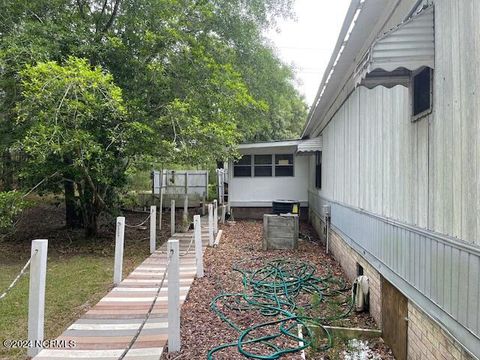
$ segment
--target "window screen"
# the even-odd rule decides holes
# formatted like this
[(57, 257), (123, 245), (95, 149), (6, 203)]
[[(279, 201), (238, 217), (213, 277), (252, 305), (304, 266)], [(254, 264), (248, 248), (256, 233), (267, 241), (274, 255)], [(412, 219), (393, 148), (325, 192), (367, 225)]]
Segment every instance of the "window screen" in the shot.
[(412, 113), (414, 117), (415, 116), (423, 113), (431, 109), (431, 94), (432, 96), (431, 87), (431, 69), (427, 67), (422, 70), (413, 76), (412, 81), (412, 92), (413, 90), (412, 99), (412, 103), (413, 109)]
[(272, 155), (254, 155), (254, 176), (259, 177), (265, 177), (272, 176)]
[(317, 151), (316, 153), (315, 176), (315, 186), (317, 189), (321, 189), (322, 185), (322, 153), (321, 151)]
[(252, 175), (251, 166), (251, 155), (245, 155), (236, 162), (235, 162), (233, 167), (234, 173), (234, 177), (249, 177)]
[(275, 176), (294, 176), (293, 154), (276, 154), (275, 157)]

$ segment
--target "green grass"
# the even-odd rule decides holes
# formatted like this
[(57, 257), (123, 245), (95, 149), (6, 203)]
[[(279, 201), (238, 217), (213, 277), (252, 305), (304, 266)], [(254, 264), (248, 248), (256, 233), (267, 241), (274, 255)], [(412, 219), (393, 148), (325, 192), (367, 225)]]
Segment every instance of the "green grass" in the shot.
[[(45, 308), (45, 339), (53, 339), (60, 335), (66, 328), (100, 300), (112, 288), (113, 270), (113, 254), (109, 251), (108, 255), (100, 255), (96, 253), (83, 253), (66, 257), (55, 254), (48, 257)], [(3, 340), (8, 339), (22, 340), (27, 339), (28, 317), (28, 301), (29, 269), (22, 278), (0, 303), (0, 359), (26, 359), (26, 349), (7, 349), (2, 346)], [(0, 261), (0, 292), (4, 290), (16, 276), (26, 261), (26, 258), (16, 259), (12, 251), (9, 257), (4, 257), (8, 251), (2, 250)], [(147, 250), (144, 250), (145, 244), (140, 247), (133, 244), (125, 248), (124, 261), (124, 277), (148, 256)]]
[[(111, 286), (113, 271), (112, 259), (107, 257), (74, 256), (67, 259), (49, 259), (47, 267), (46, 303), (45, 312), (45, 339), (55, 338), (71, 323), (76, 319), (89, 307), (95, 304), (108, 290)], [(27, 273), (0, 303), (0, 341), (7, 339), (27, 339), (28, 309), (28, 270)], [(0, 289), (4, 289), (12, 280), (20, 269), (19, 263), (6, 266), (2, 265), (0, 275)], [(11, 359), (25, 359), (26, 351), (22, 349), (7, 349), (0, 345), (0, 358)]]

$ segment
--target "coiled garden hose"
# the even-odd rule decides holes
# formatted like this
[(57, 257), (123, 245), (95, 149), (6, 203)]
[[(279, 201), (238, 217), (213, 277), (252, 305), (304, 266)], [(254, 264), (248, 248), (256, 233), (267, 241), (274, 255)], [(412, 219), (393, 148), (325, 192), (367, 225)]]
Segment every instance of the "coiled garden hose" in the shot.
[[(218, 346), (210, 350), (207, 359), (214, 360), (214, 354), (226, 348), (235, 347), (245, 358), (271, 360), (277, 359), (286, 354), (298, 352), (312, 346), (319, 351), (324, 351), (330, 348), (332, 344), (332, 338), (330, 334), (321, 322), (326, 323), (347, 317), (353, 309), (353, 297), (346, 296), (347, 308), (343, 313), (325, 317), (318, 317), (314, 318), (301, 315), (304, 309), (310, 308), (312, 304), (298, 304), (298, 297), (303, 293), (316, 294), (318, 302), (329, 302), (331, 297), (340, 294), (344, 294), (348, 289), (344, 280), (330, 274), (322, 278), (315, 276), (315, 268), (311, 263), (282, 259), (266, 262), (260, 269), (248, 270), (235, 265), (232, 269), (241, 273), (244, 292), (238, 293), (223, 293), (213, 298), (211, 308), (218, 317), (239, 333), (237, 341)], [(256, 312), (265, 317), (272, 317), (272, 320), (264, 322), (243, 328), (227, 316), (223, 311), (230, 311), (237, 314), (244, 312)], [(311, 324), (322, 330), (323, 342), (321, 346), (314, 344), (314, 335), (311, 329)], [(248, 349), (255, 346), (262, 348), (264, 353), (268, 350), (270, 354), (259, 354)], [(294, 342), (296, 346), (282, 347), (279, 343), (285, 344), (289, 341)], [(303, 338), (299, 337), (298, 332), (299, 325), (303, 332)], [(261, 333), (255, 337), (256, 332)]]

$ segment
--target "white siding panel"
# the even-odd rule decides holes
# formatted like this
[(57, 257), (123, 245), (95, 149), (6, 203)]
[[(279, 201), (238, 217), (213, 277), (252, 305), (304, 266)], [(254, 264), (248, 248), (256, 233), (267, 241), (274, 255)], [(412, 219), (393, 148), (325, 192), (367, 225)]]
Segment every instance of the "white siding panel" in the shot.
[(428, 120), (424, 119), (414, 123), (410, 122), (408, 90), (400, 85), (390, 89), (379, 87), (372, 89), (360, 87), (355, 90), (323, 131), (324, 148), (323, 153), (324, 166), (323, 179), (325, 186), (320, 193), (320, 196), (415, 225), (419, 223), (425, 227), (427, 222), (428, 196), (427, 197), (428, 171)]
[(479, 165), (480, 157), (478, 140), (480, 115), (479, 96), (480, 74), (478, 69), (480, 65), (480, 28), (478, 20), (480, 13), (480, 2), (473, 0), (459, 2), (444, 0), (437, 0), (435, 10), (436, 36), (436, 67), (434, 77), (434, 106), (435, 110), (431, 128), (432, 143), (431, 148), (431, 159), (429, 172), (432, 179), (430, 192), (432, 199), (429, 211), (431, 220), (429, 227), (433, 230), (471, 242), (480, 244), (480, 212)]
[(480, 244), (480, 129), (480, 14), (480, 1), (472, 0), (458, 1), (436, 0), (435, 5), (435, 16), (436, 68), (434, 72), (434, 101), (432, 114), (415, 122), (410, 122), (409, 93), (407, 88), (400, 86), (389, 89), (378, 87), (370, 90), (362, 87), (356, 89), (338, 110), (323, 131), (323, 164), (321, 196), (410, 224), (425, 228), (470, 242)]

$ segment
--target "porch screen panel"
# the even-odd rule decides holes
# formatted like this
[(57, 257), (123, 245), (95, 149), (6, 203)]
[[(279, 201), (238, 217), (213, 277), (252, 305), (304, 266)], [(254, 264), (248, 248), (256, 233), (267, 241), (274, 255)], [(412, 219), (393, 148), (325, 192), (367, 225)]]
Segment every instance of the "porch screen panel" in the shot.
[(272, 176), (272, 155), (254, 155), (254, 176), (259, 177), (268, 177)]
[(290, 177), (294, 176), (294, 169), (293, 154), (276, 154), (275, 157), (275, 177), (290, 176)]
[(244, 155), (236, 162), (235, 162), (233, 167), (234, 173), (234, 177), (251, 177), (252, 173), (251, 167), (252, 165), (252, 156), (250, 155)]

